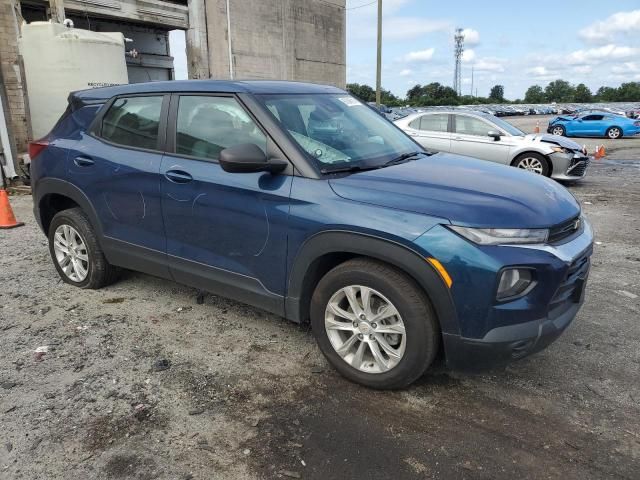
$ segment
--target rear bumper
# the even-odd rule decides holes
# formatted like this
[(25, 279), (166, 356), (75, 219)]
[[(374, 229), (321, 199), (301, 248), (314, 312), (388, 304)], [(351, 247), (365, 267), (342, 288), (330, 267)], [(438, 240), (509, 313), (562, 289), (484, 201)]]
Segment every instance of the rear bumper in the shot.
[(491, 331), (482, 339), (471, 339), (449, 334), (443, 334), (443, 338), (446, 355), (447, 367), (456, 370), (480, 370), (507, 364), (515, 360), (520, 359), (542, 350), (558, 338), (571, 323), (580, 309), (581, 304), (576, 303), (557, 317), (553, 318), (545, 318), (520, 324), (497, 328)]

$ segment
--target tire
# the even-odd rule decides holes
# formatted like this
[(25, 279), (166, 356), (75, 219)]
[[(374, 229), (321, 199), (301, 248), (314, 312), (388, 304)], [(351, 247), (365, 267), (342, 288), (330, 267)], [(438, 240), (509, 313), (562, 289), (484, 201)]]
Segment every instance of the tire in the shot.
[(562, 136), (566, 136), (566, 129), (562, 126), (560, 125), (556, 125), (551, 128), (551, 134), (556, 135)]
[[(50, 254), (57, 271), (63, 281), (80, 288), (87, 289), (98, 289), (114, 282), (119, 272), (118, 268), (109, 264), (104, 255), (96, 236), (86, 215), (79, 207), (58, 212), (52, 219), (48, 233)], [(70, 241), (75, 245), (72, 255), (64, 253), (65, 248), (68, 253)], [(79, 263), (82, 267), (76, 267)]]
[(548, 159), (544, 155), (534, 152), (526, 152), (521, 154), (512, 162), (512, 166), (519, 168), (548, 177), (550, 174), (550, 167)]
[[(313, 332), (321, 351), (336, 370), (349, 380), (371, 388), (380, 389), (397, 389), (407, 386), (423, 375), (435, 358), (440, 342), (440, 329), (433, 310), (427, 296), (411, 278), (398, 269), (376, 260), (358, 258), (346, 262), (329, 271), (319, 282), (312, 297), (310, 314)], [(372, 316), (366, 320), (356, 318), (346, 295), (342, 299), (345, 306), (343, 312), (353, 317), (341, 318), (333, 314), (334, 310), (329, 304), (342, 295), (343, 289), (360, 289), (358, 308), (362, 307), (362, 293), (366, 288), (371, 290), (370, 303)], [(350, 360), (343, 358), (337, 351), (334, 343), (338, 337), (346, 340), (359, 335), (363, 338), (354, 341)], [(381, 368), (381, 363), (374, 358), (374, 348), (386, 359), (388, 365), (395, 364), (386, 370)], [(387, 348), (395, 346), (402, 352), (401, 358), (394, 360), (388, 353)], [(376, 320), (374, 315), (395, 308), (398, 314)], [(338, 319), (341, 329), (326, 329), (326, 322), (334, 324)], [(404, 334), (388, 332), (399, 332), (399, 324), (404, 325)], [(384, 301), (389, 302), (392, 306), (385, 310)], [(358, 361), (357, 353), (360, 349), (364, 352)], [(352, 326), (353, 330), (341, 330)]]
[(615, 127), (610, 127), (606, 130), (605, 135), (607, 138), (612, 139), (617, 139), (622, 138), (623, 134), (622, 130), (618, 127), (613, 126)]

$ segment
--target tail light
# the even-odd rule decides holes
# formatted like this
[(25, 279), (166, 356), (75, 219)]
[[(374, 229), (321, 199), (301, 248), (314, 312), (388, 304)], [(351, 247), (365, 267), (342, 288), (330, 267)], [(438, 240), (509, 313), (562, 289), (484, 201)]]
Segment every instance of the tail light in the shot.
[(634, 126), (636, 126), (640, 127), (640, 121), (636, 121), (635, 123), (634, 121)]
[(49, 143), (46, 139), (42, 139), (33, 141), (28, 144), (28, 151), (29, 157), (33, 160), (45, 149), (46, 149)]

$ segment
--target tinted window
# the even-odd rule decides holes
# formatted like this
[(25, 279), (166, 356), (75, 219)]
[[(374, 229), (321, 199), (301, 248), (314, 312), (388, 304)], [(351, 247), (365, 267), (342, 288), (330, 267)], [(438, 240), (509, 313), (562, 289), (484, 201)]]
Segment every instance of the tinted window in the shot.
[(482, 136), (486, 136), (488, 132), (493, 128), (483, 121), (474, 117), (472, 117), (461, 115), (455, 115), (455, 129), (456, 133), (471, 135)]
[(234, 98), (226, 97), (198, 96), (181, 96), (179, 102), (177, 124), (176, 153), (208, 159), (216, 160), (221, 150), (239, 144), (252, 143), (257, 145), (266, 152), (266, 137), (241, 106)]
[(421, 130), (430, 131), (443, 132), (447, 132), (448, 116), (447, 114), (434, 114), (430, 115), (425, 115), (421, 117), (420, 128)]
[(583, 119), (585, 121), (598, 121), (603, 119), (605, 117), (602, 115), (586, 115), (588, 116), (584, 116)]
[(101, 136), (105, 139), (117, 144), (139, 148), (152, 149), (157, 149), (158, 132), (163, 96), (146, 96), (140, 97), (119, 98), (115, 101), (103, 118)]

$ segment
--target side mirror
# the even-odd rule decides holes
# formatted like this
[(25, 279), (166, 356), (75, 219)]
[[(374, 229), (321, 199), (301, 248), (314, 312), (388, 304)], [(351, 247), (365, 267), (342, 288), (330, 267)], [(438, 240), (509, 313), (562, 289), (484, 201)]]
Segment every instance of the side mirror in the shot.
[(497, 131), (492, 131), (494, 130), (487, 132), (487, 136), (488, 136), (494, 139), (494, 141), (499, 141), (501, 137), (501, 134)]
[(277, 159), (273, 159), (269, 160), (265, 153), (255, 144), (248, 143), (246, 144), (239, 144), (222, 150), (219, 155), (219, 162), (223, 170), (230, 173), (252, 173), (264, 171), (272, 173), (276, 173), (280, 172), (286, 168), (288, 164), (285, 160)]

